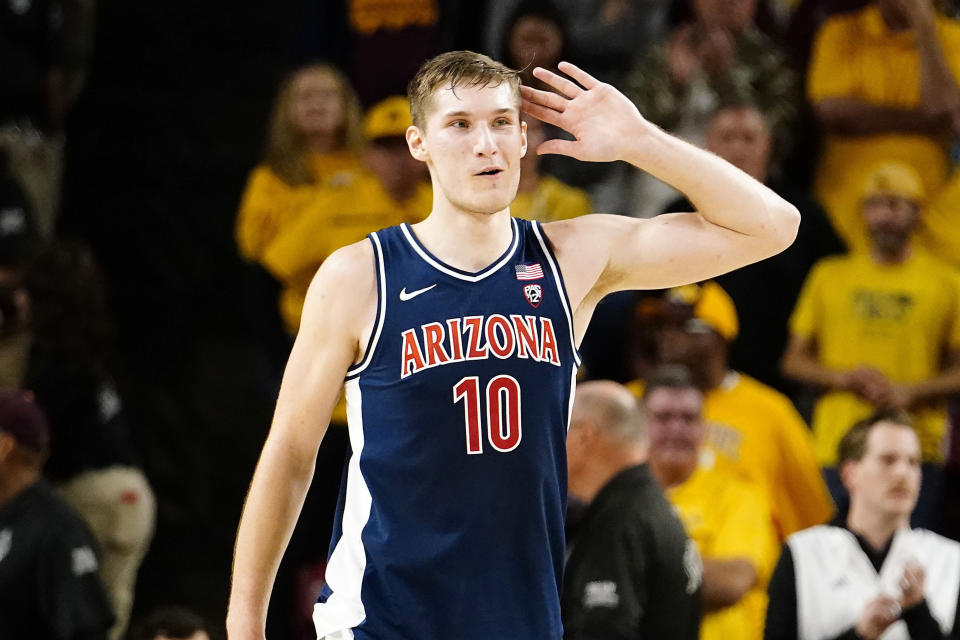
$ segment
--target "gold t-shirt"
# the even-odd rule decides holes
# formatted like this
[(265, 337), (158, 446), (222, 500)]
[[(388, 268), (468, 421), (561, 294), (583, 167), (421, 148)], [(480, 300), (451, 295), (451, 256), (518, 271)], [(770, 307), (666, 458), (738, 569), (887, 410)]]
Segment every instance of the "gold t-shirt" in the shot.
[[(914, 383), (930, 378), (939, 371), (944, 350), (960, 348), (960, 275), (950, 266), (918, 249), (904, 264), (882, 265), (875, 263), (867, 253), (827, 258), (816, 264), (807, 278), (790, 321), (791, 334), (816, 341), (820, 363), (831, 370), (848, 370), (863, 364), (881, 370), (893, 383)], [(832, 391), (824, 394), (815, 405), (813, 424), (817, 460), (822, 466), (835, 465), (837, 444), (848, 428), (874, 410), (870, 404), (850, 392)], [(946, 413), (943, 403), (918, 408), (912, 415), (922, 444), (924, 461), (943, 461), (941, 446), (946, 427)]]
[(770, 575), (778, 557), (779, 545), (771, 523), (770, 506), (765, 494), (760, 488), (736, 475), (725, 472), (711, 462), (710, 453), (706, 452), (705, 460), (686, 482), (666, 490), (667, 499), (675, 506), (689, 536), (696, 543), (703, 558), (720, 560), (738, 558), (747, 559), (752, 563), (758, 575), (757, 583), (738, 603), (726, 608), (705, 614), (701, 623), (700, 640), (761, 640), (767, 601), (766, 588)]
[[(919, 57), (913, 31), (894, 33), (888, 28), (874, 3), (861, 11), (829, 17), (815, 36), (807, 79), (807, 98), (813, 106), (827, 98), (852, 98), (880, 107), (912, 109), (920, 105)], [(815, 179), (815, 194), (827, 211), (838, 232), (851, 249), (866, 249), (868, 239), (860, 208), (863, 185), (872, 167), (880, 161), (898, 161), (912, 166), (922, 178), (929, 197), (934, 197), (946, 180), (949, 167), (948, 138), (908, 132), (889, 132), (872, 135), (826, 135)], [(946, 242), (927, 232), (921, 234), (921, 240), (932, 248), (960, 247), (960, 229), (955, 211), (937, 210), (927, 219), (931, 230), (949, 236)], [(954, 77), (960, 80), (960, 22), (938, 15), (936, 19), (937, 38)]]

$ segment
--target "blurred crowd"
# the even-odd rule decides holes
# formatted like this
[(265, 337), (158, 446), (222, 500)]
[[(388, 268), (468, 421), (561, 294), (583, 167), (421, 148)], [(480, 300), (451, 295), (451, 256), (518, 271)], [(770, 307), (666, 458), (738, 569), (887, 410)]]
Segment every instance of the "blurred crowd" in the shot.
[[(804, 637), (926, 637), (952, 637), (960, 575), (938, 576), (923, 557), (897, 565), (901, 596), (882, 601), (850, 596), (850, 611), (832, 611), (809, 559), (853, 551), (826, 538), (850, 530), (880, 572), (905, 526), (960, 540), (960, 440), (952, 437), (960, 408), (960, 26), (955, 5), (937, 0), (510, 0), (465, 4), (438, 0), (352, 0), (314, 6), (300, 25), (306, 43), (290, 65), (273, 70), (277, 88), (268, 120), (245, 123), (262, 134), (263, 153), (237, 194), (233, 240), (244, 265), (244, 291), (282, 331), (252, 333), (264, 355), (263, 389), (274, 394), (313, 273), (331, 252), (379, 228), (422, 220), (433, 206), (426, 167), (409, 155), (404, 135), (411, 121), (404, 85), (422, 61), (446, 48), (476, 47), (522, 72), (523, 83), (545, 88), (530, 72), (567, 59), (622, 90), (651, 122), (728, 160), (796, 205), (804, 219), (794, 245), (774, 258), (712, 280), (669, 290), (617, 293), (601, 303), (582, 345), (581, 384), (604, 379), (624, 386), (587, 388), (570, 430), (570, 539), (595, 531), (599, 501), (614, 481), (656, 487), (681, 523), (698, 559), (676, 546), (664, 552), (694, 574), (701, 639), (796, 638), (805, 618), (827, 620)], [(94, 0), (7, 0), (0, 10), (0, 363), (0, 639), (216, 638), (221, 629), (176, 606), (133, 617), (137, 575), (164, 510), (177, 511), (176, 500), (153, 488), (143, 442), (122, 398), (137, 369), (120, 350), (100, 254), (58, 225), (66, 122), (85, 86), (95, 38)], [(646, 218), (696, 208), (681, 194), (625, 163), (598, 165), (527, 153), (511, 215), (547, 222), (601, 211)], [(291, 548), (294, 571), (280, 575), (295, 613), (277, 637), (310, 638), (310, 604), (321, 582), (329, 519), (333, 504), (310, 499), (300, 526), (310, 530), (311, 544)], [(571, 637), (621, 637), (623, 626), (639, 628), (660, 596), (643, 591), (617, 597), (651, 600), (605, 631), (589, 635), (612, 600), (604, 579), (582, 579), (586, 592), (564, 595)], [(569, 134), (527, 117), (529, 147)], [(923, 600), (923, 576), (954, 594), (952, 602)], [(575, 576), (587, 576), (605, 561), (579, 550)], [(338, 35), (336, 56), (315, 42), (313, 32)], [(952, 557), (953, 547), (924, 539), (916, 547)], [(895, 483), (896, 496), (869, 494), (885, 483)], [(864, 527), (885, 517), (897, 527)], [(926, 635), (934, 618), (945, 635)], [(347, 423), (342, 402), (332, 423)], [(620, 476), (641, 465), (648, 475)], [(167, 603), (191, 606), (173, 593)]]

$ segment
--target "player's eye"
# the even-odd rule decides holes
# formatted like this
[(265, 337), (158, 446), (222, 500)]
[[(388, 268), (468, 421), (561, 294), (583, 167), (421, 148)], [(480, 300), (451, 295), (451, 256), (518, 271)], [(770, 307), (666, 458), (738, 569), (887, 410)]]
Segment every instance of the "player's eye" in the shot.
[(495, 126), (507, 126), (511, 123), (509, 119), (505, 118), (497, 118), (494, 122)]
[(450, 123), (450, 126), (457, 128), (466, 128), (468, 125), (466, 121), (464, 120), (455, 120)]

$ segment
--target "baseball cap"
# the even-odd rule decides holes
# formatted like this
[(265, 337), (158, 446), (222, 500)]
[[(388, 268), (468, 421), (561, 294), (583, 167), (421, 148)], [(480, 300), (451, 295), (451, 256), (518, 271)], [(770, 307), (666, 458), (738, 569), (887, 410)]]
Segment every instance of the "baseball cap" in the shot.
[(364, 117), (363, 128), (364, 135), (367, 140), (374, 140), (380, 138), (405, 136), (407, 129), (412, 123), (408, 100), (401, 96), (392, 96), (376, 104), (369, 109)]
[(909, 165), (898, 162), (886, 162), (877, 165), (872, 169), (864, 183), (862, 199), (878, 195), (889, 196), (899, 196), (920, 203), (924, 201), (926, 195), (923, 183), (918, 173)]
[(0, 430), (13, 436), (18, 445), (41, 454), (49, 451), (50, 435), (49, 428), (45, 414), (36, 404), (28, 393), (20, 390), (0, 390)]
[(700, 284), (685, 285), (668, 290), (665, 295), (667, 301), (676, 304), (692, 306), (693, 316), (686, 327), (692, 331), (703, 327), (711, 329), (728, 341), (732, 341), (738, 335), (739, 325), (735, 306), (732, 299), (719, 285), (712, 281), (708, 281)]

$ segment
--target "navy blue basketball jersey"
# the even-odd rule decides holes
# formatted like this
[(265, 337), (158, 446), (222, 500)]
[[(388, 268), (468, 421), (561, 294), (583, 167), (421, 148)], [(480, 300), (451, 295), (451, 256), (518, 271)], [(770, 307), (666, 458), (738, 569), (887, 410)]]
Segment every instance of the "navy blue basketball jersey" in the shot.
[(326, 583), (313, 615), (319, 637), (427, 640), (546, 640), (562, 638), (559, 598), (564, 550), (564, 519), (567, 493), (565, 443), (579, 359), (574, 342), (571, 311), (555, 258), (538, 223), (511, 218), (513, 237), (508, 250), (487, 268), (473, 274), (442, 263), (421, 245), (407, 224), (370, 234), (376, 260), (379, 308), (364, 360), (349, 370), (345, 386), (351, 446), (326, 573)]

